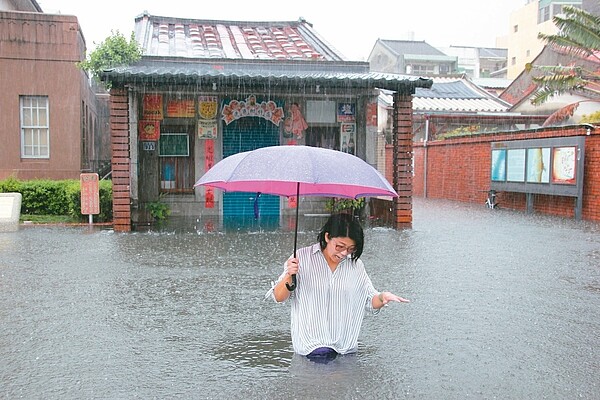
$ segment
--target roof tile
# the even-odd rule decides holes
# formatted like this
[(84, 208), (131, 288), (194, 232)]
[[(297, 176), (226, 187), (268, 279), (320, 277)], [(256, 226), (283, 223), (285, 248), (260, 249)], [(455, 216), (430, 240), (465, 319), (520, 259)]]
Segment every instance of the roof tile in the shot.
[(143, 43), (144, 56), (172, 56), (194, 58), (212, 58), (219, 57), (231, 59), (258, 59), (293, 60), (303, 59), (335, 61), (344, 61), (344, 57), (336, 51), (317, 39), (310, 25), (304, 20), (292, 22), (243, 22), (183, 19), (143, 14), (136, 19), (136, 32), (140, 32), (137, 41)]

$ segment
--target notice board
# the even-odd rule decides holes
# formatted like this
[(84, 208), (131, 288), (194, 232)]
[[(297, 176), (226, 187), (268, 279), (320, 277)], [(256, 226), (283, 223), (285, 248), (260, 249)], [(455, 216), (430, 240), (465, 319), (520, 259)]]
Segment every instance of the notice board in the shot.
[(83, 173), (80, 175), (81, 197), (81, 213), (85, 215), (100, 214), (99, 188), (99, 177), (97, 173)]

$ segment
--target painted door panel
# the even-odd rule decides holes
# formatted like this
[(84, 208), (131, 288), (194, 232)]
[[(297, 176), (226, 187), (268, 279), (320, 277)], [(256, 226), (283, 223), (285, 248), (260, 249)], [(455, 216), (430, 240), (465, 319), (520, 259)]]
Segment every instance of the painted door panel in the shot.
[[(255, 149), (279, 144), (279, 127), (267, 120), (256, 117), (246, 117), (234, 121), (224, 127), (223, 132), (223, 157), (241, 152), (255, 150)], [(223, 214), (224, 218), (233, 217), (255, 217), (255, 207), (256, 193), (234, 192), (225, 192), (223, 195)], [(267, 218), (278, 217), (280, 213), (280, 200), (279, 196), (261, 194), (258, 199), (258, 215)]]

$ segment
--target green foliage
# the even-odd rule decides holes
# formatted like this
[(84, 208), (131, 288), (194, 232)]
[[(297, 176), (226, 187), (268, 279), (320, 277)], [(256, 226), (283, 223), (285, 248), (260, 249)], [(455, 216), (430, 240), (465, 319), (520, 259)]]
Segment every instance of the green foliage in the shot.
[(597, 111), (590, 114), (583, 115), (580, 121), (578, 122), (583, 123), (600, 123), (600, 111)]
[(171, 213), (169, 205), (159, 200), (157, 201), (149, 202), (146, 206), (149, 211), (151, 216), (156, 220), (160, 222), (165, 221)]
[[(67, 216), (75, 220), (84, 221), (89, 217), (81, 214), (81, 193), (79, 180), (35, 180), (21, 181), (11, 177), (0, 181), (0, 192), (5, 193), (12, 192), (22, 194), (21, 215), (38, 215)], [(112, 221), (112, 181), (103, 180), (99, 182), (100, 214), (96, 217), (98, 222)]]
[(436, 139), (441, 140), (447, 139), (449, 138), (456, 137), (469, 136), (483, 133), (481, 130), (481, 126), (477, 125), (472, 125), (468, 126), (462, 126), (447, 132), (436, 135)]
[(0, 182), (0, 193), (18, 193), (20, 188), (21, 182), (17, 180), (17, 179), (13, 177), (10, 177), (6, 179), (1, 181)]
[(560, 94), (572, 91), (586, 92), (594, 90), (588, 90), (588, 86), (591, 77), (590, 73), (586, 71), (582, 68), (577, 66), (566, 67), (560, 66), (542, 66), (535, 68), (544, 74), (533, 78), (533, 79), (540, 87), (531, 100), (531, 104), (538, 105), (547, 102), (550, 98)]
[(20, 221), (22, 222), (27, 221), (34, 224), (67, 224), (80, 223), (80, 219), (74, 219), (73, 217), (61, 215), (40, 215), (24, 214), (20, 214)]
[[(572, 55), (576, 59), (599, 62), (600, 42), (600, 17), (589, 13), (579, 8), (566, 5), (563, 9), (564, 14), (559, 14), (553, 17), (553, 21), (560, 31), (554, 35), (547, 35), (541, 33), (537, 36), (558, 51)], [(544, 103), (554, 96), (570, 92), (587, 92), (595, 96), (600, 93), (595, 87), (589, 84), (600, 82), (600, 75), (598, 70), (588, 70), (580, 65), (575, 64), (567, 66), (534, 66), (528, 64), (525, 71), (537, 73), (532, 79), (540, 88), (531, 100), (532, 104), (537, 105)]]
[(118, 31), (111, 31), (111, 35), (98, 45), (96, 49), (90, 53), (86, 59), (78, 64), (78, 67), (87, 71), (90, 71), (95, 80), (99, 80), (100, 75), (103, 70), (119, 66), (129, 65), (141, 59), (142, 53), (141, 47), (135, 40), (133, 31), (129, 41)]
[(325, 209), (330, 212), (335, 213), (346, 211), (353, 211), (361, 209), (365, 204), (365, 199), (366, 198), (362, 197), (357, 199), (339, 198), (330, 198), (326, 201), (325, 205)]
[(600, 17), (592, 14), (580, 8), (572, 6), (563, 6), (563, 13), (553, 16), (553, 22), (559, 30), (558, 34), (549, 35), (541, 33), (537, 36), (559, 49), (567, 52), (580, 58), (585, 58), (594, 55), (596, 51), (600, 50)]

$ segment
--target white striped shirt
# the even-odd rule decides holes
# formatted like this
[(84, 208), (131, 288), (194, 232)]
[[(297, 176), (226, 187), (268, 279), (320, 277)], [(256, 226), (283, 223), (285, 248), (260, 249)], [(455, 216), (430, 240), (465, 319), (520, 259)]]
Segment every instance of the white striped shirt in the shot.
[[(290, 295), (289, 300), (291, 304), (291, 334), (294, 351), (305, 356), (320, 347), (329, 347), (341, 354), (351, 353), (357, 351), (358, 339), (364, 315), (365, 308), (375, 314), (380, 310), (373, 309), (371, 300), (378, 293), (374, 288), (361, 260), (352, 261), (349, 256), (339, 264), (336, 270), (332, 273), (318, 243), (298, 250), (299, 267), (297, 275), (297, 287)], [(286, 277), (285, 266), (284, 270), (273, 287)], [(271, 296), (275, 300), (272, 287), (265, 297)]]

